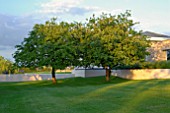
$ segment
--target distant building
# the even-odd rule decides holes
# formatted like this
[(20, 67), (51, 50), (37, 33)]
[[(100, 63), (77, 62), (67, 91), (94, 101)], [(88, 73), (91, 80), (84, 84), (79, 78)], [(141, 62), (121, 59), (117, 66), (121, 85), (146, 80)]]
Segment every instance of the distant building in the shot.
[(144, 32), (143, 34), (149, 36), (147, 37), (151, 37), (149, 39), (151, 42), (151, 46), (152, 47), (148, 48), (148, 50), (150, 53), (150, 55), (146, 57), (146, 60), (149, 61), (159, 61), (166, 60), (170, 60), (170, 36), (165, 35), (151, 32), (147, 31), (148, 32)]

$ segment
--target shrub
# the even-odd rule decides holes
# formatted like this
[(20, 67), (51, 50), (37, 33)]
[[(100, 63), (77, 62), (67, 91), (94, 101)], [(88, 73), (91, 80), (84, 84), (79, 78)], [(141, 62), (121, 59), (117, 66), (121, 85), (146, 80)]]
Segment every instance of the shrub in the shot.
[(152, 62), (149, 64), (151, 69), (170, 69), (170, 61), (159, 61), (155, 62)]
[(170, 61), (157, 61), (153, 62), (145, 62), (132, 65), (123, 65), (115, 67), (114, 69), (170, 69)]

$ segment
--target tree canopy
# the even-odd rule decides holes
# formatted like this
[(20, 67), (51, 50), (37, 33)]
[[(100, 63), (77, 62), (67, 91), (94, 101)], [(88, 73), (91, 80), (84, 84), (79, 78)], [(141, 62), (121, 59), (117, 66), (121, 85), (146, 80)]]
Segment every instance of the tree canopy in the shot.
[(139, 23), (132, 22), (134, 21), (130, 19), (131, 15), (129, 11), (124, 12), (126, 13), (122, 13), (118, 15), (112, 15), (104, 14), (104, 13), (99, 17), (95, 17), (95, 15), (88, 19), (86, 23), (82, 24), (81, 23), (77, 24), (75, 28), (78, 28), (73, 30), (73, 36), (76, 40), (78, 44), (77, 45), (79, 49), (78, 52), (79, 57), (76, 58), (80, 58), (78, 65), (86, 68), (89, 67), (97, 66), (101, 67), (106, 68), (106, 75), (108, 75), (107, 79), (109, 80), (110, 72), (111, 68), (118, 68), (122, 66), (134, 65), (145, 61), (145, 56), (149, 54), (146, 50), (149, 46), (149, 42), (147, 41), (146, 36), (142, 36), (142, 31), (137, 31), (133, 28), (133, 26)]
[(24, 39), (24, 40), (21, 44), (16, 46), (17, 50), (14, 54), (14, 56), (17, 66), (32, 67), (51, 66), (52, 68), (52, 74), (53, 80), (55, 83), (55, 69), (63, 69), (66, 67), (71, 65), (70, 62), (72, 60), (70, 60), (72, 56), (70, 54), (72, 50), (71, 49), (69, 46), (70, 42), (69, 41), (69, 31), (68, 33), (69, 28), (69, 24), (65, 22), (57, 23), (56, 24), (55, 19), (51, 19), (51, 21), (48, 21), (44, 24), (36, 24), (33, 28), (33, 30), (29, 33), (29, 37)]
[(17, 50), (14, 54), (14, 56), (17, 65), (22, 66), (30, 67), (35, 66), (39, 67), (40, 66), (49, 66), (53, 67), (52, 74), (53, 78), (55, 78), (55, 69), (62, 69), (68, 66), (81, 66), (86, 68), (96, 66), (106, 68), (107, 75), (110, 75), (110, 69), (125, 65), (133, 65), (145, 61), (145, 55), (148, 55), (148, 52), (146, 50), (149, 45), (148, 40), (147, 42), (146, 37), (141, 34), (141, 31), (137, 31), (132, 27), (137, 24), (130, 19), (131, 15), (129, 11), (127, 11), (118, 15), (104, 14), (104, 12), (101, 16), (97, 17), (94, 15), (90, 18), (84, 23), (78, 22), (69, 23), (65, 22), (56, 23), (56, 19), (52, 19), (44, 24), (36, 24), (33, 29), (29, 34), (29, 37), (24, 39), (24, 40), (21, 44), (16, 46)]

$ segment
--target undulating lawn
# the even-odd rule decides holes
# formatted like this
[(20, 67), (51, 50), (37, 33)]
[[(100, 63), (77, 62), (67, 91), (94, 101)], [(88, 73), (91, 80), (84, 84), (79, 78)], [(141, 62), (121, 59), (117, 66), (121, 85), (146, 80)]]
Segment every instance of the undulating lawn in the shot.
[(170, 80), (159, 80), (137, 81), (131, 81), (113, 77), (109, 83), (106, 83), (104, 77), (98, 77), (94, 78), (74, 78), (70, 79), (58, 80), (58, 84), (54, 85), (49, 81), (28, 82), (8, 83), (0, 83), (0, 113), (170, 113)]

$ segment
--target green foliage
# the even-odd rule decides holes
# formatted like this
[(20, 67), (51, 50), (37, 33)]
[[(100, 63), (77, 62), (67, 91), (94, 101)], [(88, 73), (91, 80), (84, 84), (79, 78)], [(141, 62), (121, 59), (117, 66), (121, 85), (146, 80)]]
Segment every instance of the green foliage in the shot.
[(69, 24), (68, 24), (64, 22), (59, 23), (59, 24), (55, 22), (55, 19), (50, 20), (52, 21), (48, 21), (44, 24), (36, 24), (31, 32), (30, 31), (29, 37), (24, 40), (21, 45), (18, 45), (16, 46), (17, 50), (14, 54), (14, 57), (17, 65), (27, 67), (34, 67), (51, 66), (57, 69), (64, 69), (66, 66), (70, 65), (69, 62), (70, 57), (69, 56), (69, 52), (71, 52), (71, 48), (67, 45), (69, 45), (69, 35), (68, 37)]
[(52, 19), (44, 24), (36, 24), (31, 32), (30, 31), (29, 37), (24, 40), (21, 45), (16, 45), (17, 51), (13, 54), (17, 65), (21, 66), (30, 67), (35, 67), (50, 66), (56, 69), (63, 69), (68, 66), (82, 66), (86, 68), (89, 67), (98, 66), (114, 68), (127, 65), (132, 66), (140, 63), (145, 61), (145, 56), (149, 54), (146, 50), (150, 43), (146, 40), (146, 36), (142, 36), (141, 31), (134, 30), (133, 27), (138, 23), (134, 23), (133, 20), (129, 19), (131, 15), (129, 11), (127, 11), (118, 15), (111, 15), (103, 14), (99, 17), (95, 17), (95, 14), (84, 23), (78, 22), (70, 23), (64, 22), (56, 23), (56, 19)]
[(29, 68), (25, 67), (19, 68), (19, 73), (27, 73), (40, 74), (50, 74), (50, 72), (52, 68), (50, 67), (42, 66), (44, 67), (33, 68)]
[(154, 62), (145, 62), (139, 63), (132, 65), (124, 65), (113, 68), (116, 69), (170, 69), (170, 61), (156, 61)]
[(136, 23), (135, 24), (132, 20), (128, 19), (130, 17), (130, 13), (128, 12), (124, 13), (117, 16), (111, 16), (103, 15), (99, 21), (100, 24), (99, 27), (100, 30), (99, 35), (101, 39), (103, 47), (103, 51), (102, 53), (104, 54), (102, 60), (104, 61), (103, 65), (108, 66), (109, 66), (112, 68), (117, 66), (126, 65), (133, 65), (137, 63), (145, 61), (145, 55), (147, 55), (146, 49), (149, 45), (147, 42), (146, 37), (141, 35), (141, 32), (135, 31), (133, 28), (133, 27)]
[(150, 62), (146, 63), (146, 66), (145, 64), (144, 68), (157, 69), (170, 69), (170, 61), (157, 61), (155, 62)]
[(16, 65), (15, 67), (12, 61), (11, 63), (11, 61), (4, 58), (5, 57), (0, 56), (0, 74), (3, 74), (1, 73), (5, 74), (16, 73)]
[(122, 14), (115, 16), (104, 14), (97, 18), (93, 15), (94, 16), (89, 19), (86, 20), (88, 21), (84, 24), (80, 23), (75, 24), (75, 26), (73, 30), (72, 36), (76, 41), (76, 45), (74, 46), (78, 48), (77, 52), (78, 51), (77, 55), (79, 55), (79, 60), (80, 58), (78, 65), (80, 66), (89, 67), (94, 66), (98, 66), (114, 68), (126, 65), (134, 65), (145, 61), (145, 56), (149, 54), (146, 50), (149, 46), (149, 42), (146, 40), (146, 36), (144, 36), (140, 33), (143, 31), (137, 31), (133, 29), (133, 26), (137, 24), (137, 23), (132, 22), (134, 21), (128, 18), (132, 15), (128, 11), (123, 14)]

